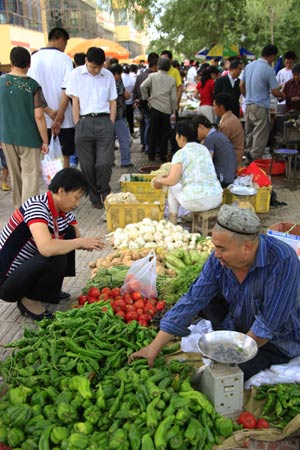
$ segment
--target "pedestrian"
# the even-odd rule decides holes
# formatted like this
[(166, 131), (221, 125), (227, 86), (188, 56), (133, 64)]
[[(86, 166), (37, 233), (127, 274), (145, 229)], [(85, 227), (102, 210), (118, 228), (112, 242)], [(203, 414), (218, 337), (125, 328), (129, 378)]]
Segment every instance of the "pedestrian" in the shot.
[(81, 169), (86, 177), (89, 184), (89, 198), (94, 208), (103, 209), (105, 197), (110, 193), (110, 182), (114, 160), (114, 124), (116, 116), (116, 105), (117, 93), (115, 79), (111, 72), (104, 67), (105, 54), (102, 48), (92, 47), (87, 50), (86, 64), (75, 68), (71, 74), (67, 86), (67, 95), (71, 97), (75, 127), (75, 142)]
[(7, 302), (17, 302), (17, 306), (22, 314), (36, 320), (53, 317), (42, 303), (59, 304), (62, 284), (65, 276), (75, 276), (75, 250), (79, 249), (89, 251), (102, 249), (104, 245), (103, 240), (98, 237), (82, 237), (76, 219), (72, 211), (79, 206), (80, 199), (88, 190), (88, 184), (81, 171), (71, 168), (65, 168), (57, 173), (53, 178), (50, 183), (48, 192), (28, 199), (14, 212), (0, 234), (0, 298)]
[(126, 118), (126, 99), (130, 99), (130, 94), (125, 88), (122, 79), (122, 74), (123, 70), (122, 65), (118, 64), (113, 66), (110, 70), (113, 75), (115, 79), (117, 92), (118, 96), (117, 101), (117, 105), (116, 118), (114, 123), (114, 127), (115, 133), (119, 142), (121, 158), (121, 168), (125, 168), (132, 167), (130, 151), (130, 136), (128, 124)]
[(65, 92), (67, 80), (73, 68), (73, 64), (71, 58), (64, 53), (69, 38), (69, 34), (64, 28), (54, 28), (49, 32), (47, 46), (34, 53), (31, 60), (31, 66), (28, 72), (29, 76), (33, 77), (41, 86), (48, 106), (44, 109), (47, 125), (49, 142), (52, 135), (58, 135), (59, 137), (63, 155), (64, 167), (69, 167), (69, 157), (74, 154), (75, 147), (74, 140), (74, 134), (75, 134), (71, 103)]
[(259, 353), (252, 359), (239, 365), (244, 374), (245, 381), (260, 371), (268, 368), (273, 365), (288, 363), (290, 359), (300, 355), (300, 264), (295, 250), (281, 240), (264, 234), (260, 234), (261, 222), (254, 212), (249, 209), (241, 209), (233, 205), (223, 205), (219, 212), (216, 224), (212, 232), (212, 240), (216, 249), (209, 257), (198, 277), (189, 289), (165, 315), (160, 322), (160, 330), (151, 344), (132, 354), (129, 359), (145, 357), (151, 366), (159, 352), (174, 336), (186, 336), (190, 334), (188, 327), (195, 316), (204, 318), (211, 321), (214, 330), (229, 330), (245, 333), (256, 341)]
[(261, 158), (265, 150), (269, 138), (270, 130), (270, 92), (274, 97), (285, 99), (285, 94), (280, 91), (274, 70), (271, 65), (273, 63), (278, 50), (275, 45), (271, 44), (263, 48), (261, 56), (258, 60), (252, 62), (245, 67), (244, 71), (241, 75), (240, 89), (242, 94), (245, 98), (246, 107), (245, 118), (246, 142), (245, 148), (246, 162), (249, 163), (254, 160)]
[(176, 86), (175, 79), (168, 74), (170, 67), (170, 60), (166, 58), (158, 58), (158, 72), (152, 73), (145, 79), (141, 85), (141, 91), (143, 100), (148, 100), (150, 107), (150, 119), (149, 142), (149, 152), (148, 157), (150, 161), (154, 161), (156, 149), (158, 146), (160, 153), (160, 158), (161, 162), (166, 162), (167, 158), (168, 142), (168, 136), (169, 132), (171, 115), (175, 116), (177, 106), (176, 95)]
[(11, 71), (0, 77), (0, 139), (11, 179), (13, 204), (17, 209), (28, 197), (39, 194), (40, 170), (40, 153), (46, 154), (48, 150), (48, 137), (43, 108), (45, 105), (40, 84), (27, 75), (30, 64), (31, 56), (27, 49), (20, 47), (15, 47), (10, 51)]

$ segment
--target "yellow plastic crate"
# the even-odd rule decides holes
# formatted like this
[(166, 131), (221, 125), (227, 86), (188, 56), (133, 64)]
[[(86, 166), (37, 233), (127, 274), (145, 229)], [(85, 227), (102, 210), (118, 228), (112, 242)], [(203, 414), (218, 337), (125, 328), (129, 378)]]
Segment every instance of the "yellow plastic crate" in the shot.
[[(151, 180), (158, 175), (142, 174), (131, 174), (135, 177), (139, 177), (140, 179), (144, 178), (146, 181), (131, 181), (131, 177), (130, 174), (126, 174), (121, 177), (120, 182), (122, 192), (130, 192), (136, 194), (155, 194), (159, 191), (151, 186)], [(165, 196), (167, 196), (167, 189), (165, 192)]]
[(160, 190), (158, 193), (146, 194), (135, 194), (137, 199), (141, 203), (119, 203), (109, 204), (105, 202), (106, 215), (107, 221), (107, 227), (108, 231), (113, 231), (119, 227), (124, 228), (127, 224), (140, 222), (146, 217), (155, 220), (160, 220), (164, 218), (165, 202), (165, 196)]
[(257, 194), (252, 196), (237, 196), (231, 193), (228, 188), (223, 190), (223, 204), (231, 204), (236, 201), (238, 202), (243, 200), (249, 202), (253, 207), (256, 213), (266, 213), (269, 211), (272, 186), (265, 187), (259, 188)]

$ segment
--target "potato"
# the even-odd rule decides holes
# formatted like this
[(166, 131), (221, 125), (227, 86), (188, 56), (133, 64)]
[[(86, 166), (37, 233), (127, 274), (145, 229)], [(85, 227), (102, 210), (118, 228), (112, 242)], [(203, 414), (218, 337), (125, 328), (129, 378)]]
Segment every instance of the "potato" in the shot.
[(96, 261), (91, 261), (89, 264), (89, 268), (92, 268), (90, 269), (95, 268), (96, 268)]

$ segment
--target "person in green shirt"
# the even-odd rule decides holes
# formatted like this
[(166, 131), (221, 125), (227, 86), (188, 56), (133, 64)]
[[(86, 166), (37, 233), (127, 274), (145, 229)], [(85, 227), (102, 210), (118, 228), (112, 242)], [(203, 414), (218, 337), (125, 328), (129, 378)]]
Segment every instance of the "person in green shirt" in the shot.
[(0, 140), (5, 156), (11, 179), (13, 201), (15, 208), (19, 207), (26, 199), (39, 193), (40, 167), (40, 152), (46, 154), (48, 150), (48, 140), (46, 123), (43, 109), (46, 105), (42, 95), (41, 87), (35, 80), (27, 76), (31, 58), (28, 50), (22, 47), (15, 47), (10, 51), (11, 71), (0, 77)]

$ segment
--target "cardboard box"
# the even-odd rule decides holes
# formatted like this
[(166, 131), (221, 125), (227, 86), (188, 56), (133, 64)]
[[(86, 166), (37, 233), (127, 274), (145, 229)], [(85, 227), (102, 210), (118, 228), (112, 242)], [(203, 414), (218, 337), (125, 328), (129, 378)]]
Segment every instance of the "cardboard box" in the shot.
[(292, 247), (296, 252), (299, 259), (300, 259), (300, 224), (286, 223), (278, 223), (270, 226), (268, 230), (267, 229), (267, 234), (276, 238), (283, 241)]

